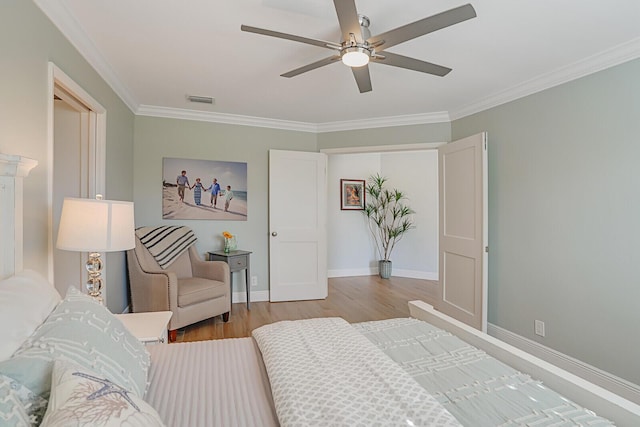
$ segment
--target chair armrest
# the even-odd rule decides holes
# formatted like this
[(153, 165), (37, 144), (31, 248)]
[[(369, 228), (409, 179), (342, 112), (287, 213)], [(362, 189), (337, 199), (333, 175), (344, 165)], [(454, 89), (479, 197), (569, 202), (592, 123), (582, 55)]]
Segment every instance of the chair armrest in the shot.
[(199, 277), (223, 282), (229, 287), (230, 281), (230, 271), (227, 263), (220, 261), (203, 261), (197, 253), (194, 246), (191, 246), (190, 251), (190, 258), (194, 277)]
[(171, 311), (175, 313), (177, 311), (178, 291), (178, 282), (176, 274), (170, 271), (162, 270), (144, 270), (138, 260), (135, 249), (127, 251), (127, 256), (131, 295), (132, 312), (138, 312), (161, 311)]

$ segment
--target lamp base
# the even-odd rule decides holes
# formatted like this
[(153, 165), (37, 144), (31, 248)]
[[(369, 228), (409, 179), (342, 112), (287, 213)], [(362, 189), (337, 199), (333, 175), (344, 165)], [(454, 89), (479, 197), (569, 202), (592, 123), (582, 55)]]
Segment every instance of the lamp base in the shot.
[(89, 253), (89, 259), (86, 264), (86, 268), (89, 274), (89, 277), (86, 283), (86, 289), (89, 295), (100, 304), (104, 306), (104, 303), (101, 292), (103, 285), (103, 281), (101, 277), (101, 274), (103, 263), (100, 257), (100, 253), (94, 252)]

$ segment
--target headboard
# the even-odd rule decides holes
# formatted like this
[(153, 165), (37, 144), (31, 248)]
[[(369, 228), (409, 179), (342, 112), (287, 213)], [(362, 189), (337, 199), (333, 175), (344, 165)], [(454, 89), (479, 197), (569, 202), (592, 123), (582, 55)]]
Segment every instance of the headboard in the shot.
[(39, 163), (35, 160), (17, 155), (8, 155), (0, 153), (0, 280), (23, 270), (23, 179)]

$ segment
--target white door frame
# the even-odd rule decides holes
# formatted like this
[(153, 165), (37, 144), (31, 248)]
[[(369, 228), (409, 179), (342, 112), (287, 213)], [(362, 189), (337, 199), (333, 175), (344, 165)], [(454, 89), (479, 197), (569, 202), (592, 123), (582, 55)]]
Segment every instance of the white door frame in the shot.
[(410, 144), (388, 145), (374, 146), (352, 147), (334, 148), (322, 149), (318, 150), (322, 153), (329, 154), (347, 154), (387, 152), (397, 152), (406, 151), (425, 150), (436, 149), (442, 145), (446, 144), (446, 142), (434, 142), (430, 143), (420, 143)]
[[(89, 144), (88, 149), (89, 153), (88, 177), (89, 186), (87, 193), (90, 198), (95, 198), (96, 194), (105, 194), (106, 168), (106, 109), (99, 103), (57, 66), (52, 62), (48, 62), (47, 122), (47, 181), (48, 231), (48, 266), (47, 270), (49, 282), (54, 282), (53, 252), (56, 236), (53, 236), (53, 193), (54, 143), (54, 92), (57, 85), (88, 107), (89, 111)], [(106, 283), (106, 257), (101, 258), (105, 266), (102, 275)]]
[[(413, 152), (417, 151), (422, 152), (431, 152), (438, 149), (439, 147), (448, 144), (445, 142), (429, 142), (425, 143), (402, 144), (394, 145), (365, 146), (361, 147), (346, 147), (322, 149), (318, 150), (322, 153), (329, 155), (329, 160), (333, 154), (337, 156), (347, 154), (377, 154), (394, 153)], [(377, 274), (377, 268), (368, 267), (365, 269), (352, 270), (358, 275), (365, 274)], [(429, 274), (430, 277), (421, 277), (417, 275), (406, 276), (434, 281), (438, 281), (439, 277), (439, 272), (435, 275)], [(435, 212), (436, 218), (435, 231), (439, 226), (439, 213)], [(438, 234), (436, 234), (436, 252), (439, 247)], [(335, 277), (330, 275), (329, 277)]]
[[(483, 252), (483, 257), (482, 261), (483, 267), (483, 275), (482, 279), (484, 284), (482, 294), (482, 312), (483, 317), (482, 321), (484, 329), (486, 330), (488, 310), (488, 210), (488, 167), (483, 169), (483, 238), (487, 250)], [(423, 143), (392, 145), (374, 146), (321, 149), (320, 152), (327, 154), (373, 153), (378, 152), (382, 153), (397, 151), (432, 150), (447, 144), (447, 142), (436, 142), (432, 143)], [(438, 214), (438, 227), (440, 227), (440, 214)], [(439, 280), (441, 279), (442, 272), (438, 270)], [(440, 242), (438, 238), (438, 251), (440, 251)], [(486, 166), (486, 149), (484, 154)]]

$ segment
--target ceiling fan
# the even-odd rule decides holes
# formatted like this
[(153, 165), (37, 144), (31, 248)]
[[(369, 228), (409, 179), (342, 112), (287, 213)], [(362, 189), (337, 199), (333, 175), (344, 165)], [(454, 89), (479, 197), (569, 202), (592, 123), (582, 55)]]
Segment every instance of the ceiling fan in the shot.
[(385, 51), (390, 47), (455, 24), (476, 17), (476, 13), (473, 7), (468, 4), (422, 19), (375, 36), (371, 36), (369, 29), (369, 18), (358, 14), (355, 5), (355, 0), (333, 0), (342, 34), (342, 41), (337, 43), (313, 39), (255, 27), (245, 25), (241, 25), (242, 31), (295, 41), (325, 48), (336, 51), (334, 55), (292, 70), (280, 76), (290, 78), (335, 62), (341, 60), (346, 65), (350, 66), (359, 89), (360, 93), (369, 92), (372, 88), (368, 66), (369, 61), (377, 63), (408, 69), (443, 77), (450, 72), (451, 68)]

